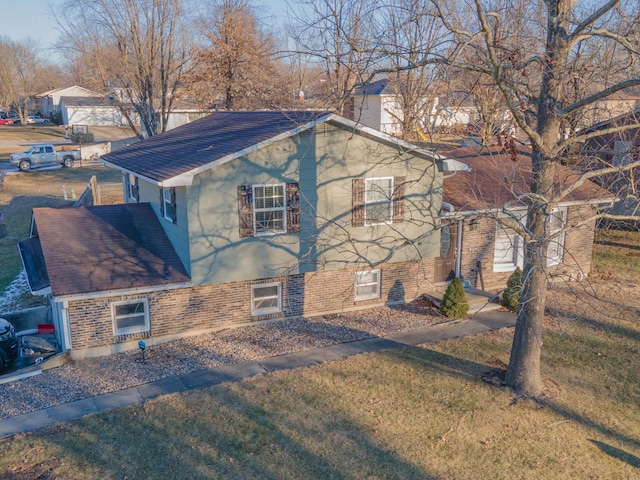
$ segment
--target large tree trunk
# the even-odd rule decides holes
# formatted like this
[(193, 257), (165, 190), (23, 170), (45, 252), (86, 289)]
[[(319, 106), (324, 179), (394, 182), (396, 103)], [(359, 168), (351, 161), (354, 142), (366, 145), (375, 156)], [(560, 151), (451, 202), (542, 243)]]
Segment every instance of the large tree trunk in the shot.
[(554, 195), (554, 189), (560, 188), (554, 182), (560, 136), (560, 121), (558, 114), (562, 100), (562, 80), (567, 63), (569, 51), (567, 31), (572, 7), (571, 0), (547, 0), (548, 10), (548, 30), (546, 52), (541, 88), (537, 108), (537, 132), (540, 140), (533, 146), (531, 191), (534, 196), (529, 201), (527, 227), (528, 233), (523, 276), (524, 280), (509, 365), (507, 370), (506, 381), (519, 395), (538, 397), (543, 389), (540, 370), (544, 312), (546, 304), (547, 280), (546, 272), (548, 247), (550, 240), (548, 220), (553, 208), (549, 201)]

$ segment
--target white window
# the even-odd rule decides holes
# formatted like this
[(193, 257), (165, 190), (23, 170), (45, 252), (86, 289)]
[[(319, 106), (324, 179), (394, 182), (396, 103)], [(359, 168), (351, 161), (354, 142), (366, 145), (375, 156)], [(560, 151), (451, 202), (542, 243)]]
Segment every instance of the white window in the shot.
[(260, 315), (282, 312), (281, 287), (281, 282), (274, 282), (270, 283), (257, 284), (252, 286), (252, 315)]
[(392, 221), (393, 213), (393, 177), (385, 177), (383, 178), (371, 178), (365, 179), (365, 225), (375, 225), (389, 223)]
[(547, 265), (556, 265), (562, 262), (563, 258), (565, 237), (564, 233), (554, 236), (556, 234), (565, 227), (567, 211), (566, 208), (557, 208), (552, 211), (551, 215), (549, 218), (548, 229), (553, 237), (549, 245), (547, 253)]
[(371, 270), (369, 271), (356, 272), (354, 299), (357, 301), (371, 299), (380, 298), (381, 295), (380, 290), (380, 270)]
[[(524, 256), (524, 239), (516, 231), (496, 222), (496, 228), (494, 252), (493, 272), (507, 272), (515, 270), (518, 267), (522, 268)], [(513, 215), (517, 218), (520, 223), (526, 222), (526, 212), (514, 212)]]
[(127, 178), (128, 192), (128, 196), (130, 200), (137, 202), (138, 200), (138, 179), (132, 174), (128, 174)]
[(284, 233), (286, 232), (286, 213), (285, 184), (277, 184), (273, 185), (253, 185), (253, 198), (254, 206), (253, 210), (255, 235), (266, 235)]
[(629, 164), (631, 160), (631, 154), (633, 146), (633, 142), (629, 141), (618, 141), (620, 140), (614, 142), (614, 155), (612, 161), (613, 166), (621, 167)]
[(148, 306), (148, 299), (140, 299), (138, 300), (119, 302), (115, 302), (111, 304), (112, 311), (113, 329), (114, 335), (124, 335), (150, 331), (150, 324)]
[(175, 200), (175, 188), (168, 188), (162, 187), (163, 209), (163, 217), (171, 222), (175, 222), (175, 211), (176, 207)]

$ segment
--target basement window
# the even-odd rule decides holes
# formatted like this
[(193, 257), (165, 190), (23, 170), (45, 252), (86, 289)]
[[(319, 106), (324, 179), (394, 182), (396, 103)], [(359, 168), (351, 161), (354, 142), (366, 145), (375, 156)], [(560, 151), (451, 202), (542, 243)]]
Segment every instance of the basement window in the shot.
[(132, 301), (116, 302), (111, 304), (113, 324), (113, 329), (114, 335), (126, 335), (150, 331), (150, 322), (148, 304), (148, 300), (145, 298)]

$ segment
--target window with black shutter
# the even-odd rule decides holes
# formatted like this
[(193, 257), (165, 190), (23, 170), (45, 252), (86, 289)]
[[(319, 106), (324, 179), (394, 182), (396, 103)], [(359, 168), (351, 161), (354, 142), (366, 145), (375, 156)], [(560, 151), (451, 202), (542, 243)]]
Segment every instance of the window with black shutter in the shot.
[(352, 227), (358, 227), (394, 223), (402, 223), (404, 219), (405, 201), (404, 203), (406, 177), (402, 176), (395, 177), (384, 177), (357, 179), (352, 179)]
[(177, 211), (176, 192), (174, 187), (164, 188), (166, 187), (160, 187), (160, 201), (161, 213), (162, 217), (170, 221), (175, 224), (177, 223)]
[(296, 233), (300, 231), (300, 189), (298, 183), (243, 185), (237, 187), (239, 224), (239, 234), (240, 238), (288, 233)]

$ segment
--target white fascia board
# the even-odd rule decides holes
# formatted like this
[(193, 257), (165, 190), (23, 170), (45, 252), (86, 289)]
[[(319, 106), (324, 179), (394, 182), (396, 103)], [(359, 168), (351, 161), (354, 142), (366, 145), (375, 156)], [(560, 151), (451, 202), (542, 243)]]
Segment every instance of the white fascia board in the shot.
[(123, 168), (107, 161), (103, 160), (102, 161), (107, 167), (118, 171), (123, 174), (129, 174), (133, 175), (138, 178), (147, 182), (158, 185), (158, 186), (162, 186), (162, 183), (139, 174), (139, 173), (129, 170)]
[(448, 171), (463, 171), (470, 172), (473, 170), (468, 165), (464, 163), (457, 160), (443, 157), (441, 158), (443, 165), (443, 170)]
[(158, 291), (193, 287), (193, 282), (186, 282), (184, 283), (161, 285), (150, 287), (143, 287), (104, 291), (81, 294), (73, 294), (57, 296), (53, 295), (56, 302), (82, 300), (103, 298), (128, 295), (136, 295), (155, 292)]
[[(458, 210), (442, 213), (439, 217), (466, 217), (478, 215), (499, 215), (504, 210), (498, 206), (494, 208), (490, 208), (474, 210)], [(614, 203), (620, 200), (618, 199), (603, 199), (581, 200), (558, 202), (556, 206), (562, 208), (566, 207), (586, 205), (597, 205)], [(522, 211), (527, 209), (527, 205), (519, 205), (508, 210), (513, 212)]]

